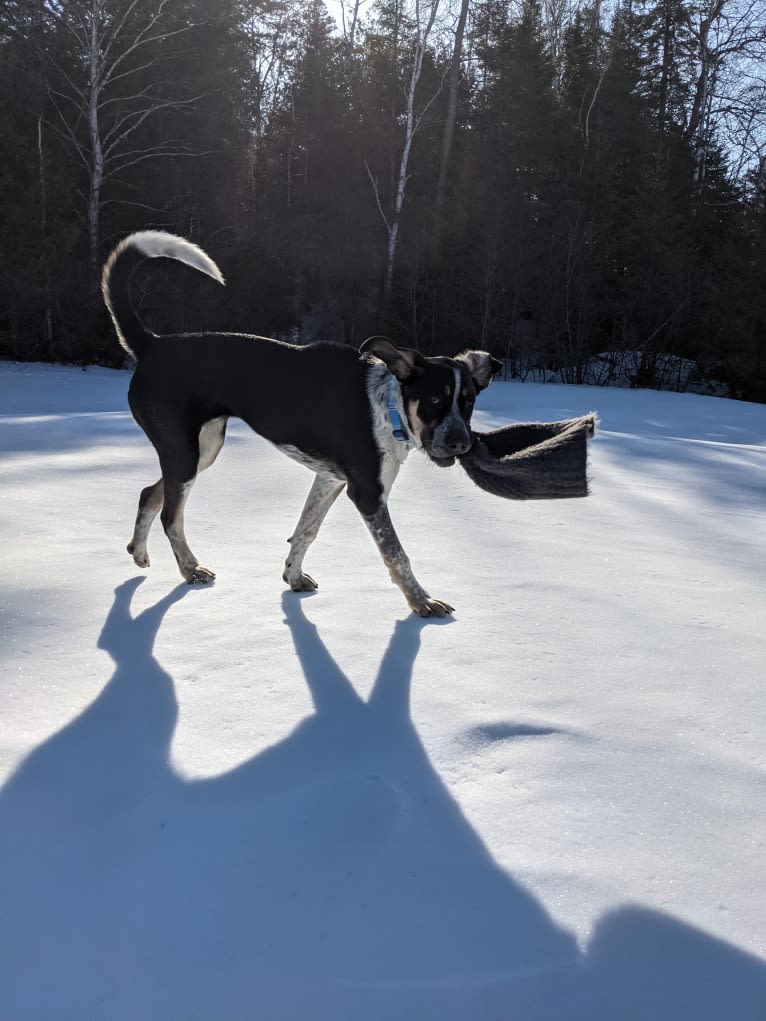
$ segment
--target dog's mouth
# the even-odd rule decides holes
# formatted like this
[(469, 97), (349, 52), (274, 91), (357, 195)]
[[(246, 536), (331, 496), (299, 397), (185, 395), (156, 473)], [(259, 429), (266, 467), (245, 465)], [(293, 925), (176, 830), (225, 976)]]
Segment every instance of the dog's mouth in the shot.
[(450, 467), (454, 464), (456, 459), (455, 456), (438, 456), (429, 451), (428, 455), (431, 461), (440, 467)]
[(430, 460), (437, 465), (441, 467), (450, 467), (454, 465), (455, 461), (465, 455), (473, 446), (476, 438), (471, 434), (470, 441), (466, 447), (460, 444), (459, 449), (455, 449), (455, 453), (450, 453), (439, 446), (435, 449), (426, 447), (426, 452)]

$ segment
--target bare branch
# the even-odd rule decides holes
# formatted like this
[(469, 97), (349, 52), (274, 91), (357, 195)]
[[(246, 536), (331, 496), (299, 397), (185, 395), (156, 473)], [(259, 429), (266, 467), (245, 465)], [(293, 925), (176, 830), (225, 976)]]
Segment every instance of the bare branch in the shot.
[(103, 53), (103, 59), (105, 63), (109, 57), (109, 53), (121, 34), (127, 22), (137, 5), (138, 0), (133, 0), (128, 5), (123, 13), (122, 17), (114, 27), (109, 42), (104, 46)]
[(450, 72), (448, 64), (442, 73), (439, 85), (436, 90), (424, 106), (415, 120), (413, 128), (413, 134), (418, 131), (426, 115), (433, 104), (443, 91), (444, 85)]
[(150, 106), (142, 110), (134, 111), (124, 117), (120, 123), (124, 124), (130, 118), (135, 118), (134, 122), (123, 129), (107, 144), (103, 146), (105, 163), (111, 159), (113, 154), (120, 144), (144, 123), (148, 117), (162, 109), (179, 109), (186, 106), (190, 106), (203, 97), (197, 96), (190, 100), (180, 102), (176, 100), (170, 100), (162, 102), (155, 102)]
[[(145, 36), (141, 32), (132, 45), (122, 52), (104, 72), (102, 83), (105, 86), (113, 80), (116, 68), (123, 63), (125, 59), (140, 48), (155, 42), (164, 41), (175, 36), (189, 31), (199, 25), (189, 24), (172, 31), (151, 36)], [(160, 6), (164, 8), (164, 1)], [(152, 28), (157, 19), (155, 17)], [(124, 74), (134, 73), (130, 71)]]
[[(610, 50), (608, 58), (600, 74), (596, 85), (594, 89), (593, 95), (586, 114), (584, 128), (584, 141), (585, 151), (587, 152), (589, 145), (590, 130), (589, 129), (591, 116), (605, 78), (611, 64), (612, 55)], [(584, 156), (580, 168), (580, 177), (582, 174), (585, 161)]]
[(153, 148), (144, 153), (111, 168), (108, 173), (105, 173), (105, 179), (117, 176), (129, 167), (136, 165), (149, 159), (160, 158), (175, 158), (179, 157), (194, 158), (199, 158), (210, 154), (211, 150), (202, 151), (181, 149), (164, 151)]
[(70, 145), (83, 164), (86, 169), (90, 170), (90, 163), (86, 149), (80, 142), (72, 128), (58, 107), (55, 97), (51, 96), (51, 101), (59, 116), (59, 120), (60, 124), (52, 121), (45, 121), (55, 134)]
[(382, 207), (377, 181), (374, 177), (366, 160), (365, 159), (364, 164), (372, 185), (378, 209), (387, 231), (390, 236), (391, 233), (391, 227), (389, 222)]

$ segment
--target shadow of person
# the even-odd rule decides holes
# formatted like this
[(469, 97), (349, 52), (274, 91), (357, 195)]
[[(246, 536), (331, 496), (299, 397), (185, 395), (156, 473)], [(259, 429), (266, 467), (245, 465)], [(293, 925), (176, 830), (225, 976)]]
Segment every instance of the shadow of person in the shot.
[[(706, 982), (734, 978), (757, 998), (764, 969), (744, 955), (653, 913), (616, 912), (585, 956), (531, 894), (498, 867), (434, 769), (411, 721), (410, 683), (425, 623), (415, 618), (397, 622), (368, 700), (360, 698), (304, 614), (304, 600), (286, 593), (284, 611), (300, 672), (309, 687), (315, 711), (282, 740), (221, 777), (186, 782), (167, 763), (177, 712), (172, 680), (152, 654), (157, 632), (168, 609), (189, 590), (183, 585), (134, 619), (129, 609), (137, 582), (119, 587), (98, 644), (115, 660), (115, 672), (101, 693), (79, 717), (25, 759), (0, 793), (0, 1018), (22, 1019), (257, 1019), (464, 1021), (637, 1017), (678, 1019), (692, 1014), (663, 1012), (663, 1006), (698, 1006), (695, 1019), (713, 1018), (694, 989), (695, 963), (707, 968)], [(657, 967), (657, 933), (665, 954), (685, 962), (680, 990), (667, 977), (657, 998), (647, 992), (646, 967)], [(627, 995), (643, 1012), (620, 1010)], [(289, 684), (293, 660), (282, 656)]]

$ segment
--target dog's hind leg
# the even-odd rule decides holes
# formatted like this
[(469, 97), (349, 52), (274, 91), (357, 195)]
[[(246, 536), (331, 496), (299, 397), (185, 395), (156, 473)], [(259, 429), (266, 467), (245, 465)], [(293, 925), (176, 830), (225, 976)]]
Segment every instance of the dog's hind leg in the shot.
[(346, 484), (334, 477), (317, 474), (314, 481), (293, 536), (288, 540), (291, 549), (285, 564), (283, 579), (293, 591), (312, 591), (318, 587), (316, 581), (302, 571), (303, 559), (309, 547), (316, 537), (320, 527), (328, 511)]
[(184, 510), (188, 495), (196, 476), (196, 471), (184, 479), (182, 474), (169, 475), (167, 471), (163, 471), (164, 491), (164, 499), (161, 515), (162, 524), (172, 548), (182, 575), (189, 584), (206, 584), (215, 580), (215, 574), (206, 568), (202, 567), (188, 545), (184, 530)]
[(189, 547), (184, 532), (184, 510), (190, 489), (198, 473), (211, 466), (223, 446), (228, 418), (224, 416), (209, 420), (203, 424), (193, 442), (174, 449), (171, 458), (165, 461), (160, 457), (163, 468), (164, 490), (161, 520), (182, 574), (188, 584), (205, 584), (214, 581), (215, 573), (201, 566)]
[(134, 561), (139, 567), (148, 568), (150, 564), (147, 548), (148, 535), (152, 524), (163, 505), (163, 480), (161, 477), (155, 484), (146, 488), (141, 492), (133, 536), (126, 549), (133, 557)]
[[(132, 556), (138, 567), (148, 568), (150, 564), (147, 547), (149, 531), (157, 515), (162, 510), (164, 499), (164, 481), (162, 477), (154, 484), (141, 491), (133, 536), (126, 549)], [(197, 468), (197, 473), (203, 471), (214, 462), (224, 444), (227, 418), (221, 417), (206, 422), (199, 431), (199, 454)]]

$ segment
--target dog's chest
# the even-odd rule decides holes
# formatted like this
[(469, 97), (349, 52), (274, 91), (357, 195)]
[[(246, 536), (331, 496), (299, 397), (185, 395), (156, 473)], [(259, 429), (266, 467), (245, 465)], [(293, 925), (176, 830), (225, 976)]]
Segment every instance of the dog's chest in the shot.
[[(374, 452), (361, 445), (356, 452), (361, 459), (357, 462), (353, 456), (349, 459), (352, 447), (347, 447), (340, 464), (331, 457), (318, 456), (316, 452), (311, 453), (294, 443), (276, 443), (277, 448), (292, 459), (318, 474), (341, 482), (348, 481), (348, 476), (375, 479), (382, 489), (382, 498), (386, 499), (402, 464), (415, 444), (411, 439), (400, 440), (394, 434), (394, 427), (389, 410), (389, 382), (392, 377), (385, 365), (378, 363), (369, 366), (366, 382), (367, 408), (367, 421), (348, 422), (348, 428), (362, 434), (371, 428), (374, 442)], [(397, 383), (391, 390), (391, 399), (403, 424), (406, 420), (399, 387)]]
[[(367, 390), (374, 436), (380, 457), (379, 480), (385, 496), (387, 496), (402, 464), (415, 444), (409, 440), (400, 440), (394, 434), (394, 429), (388, 404), (391, 375), (385, 365), (377, 364), (370, 367), (367, 383)], [(391, 392), (394, 405), (402, 422), (407, 422), (398, 384), (393, 387)]]

